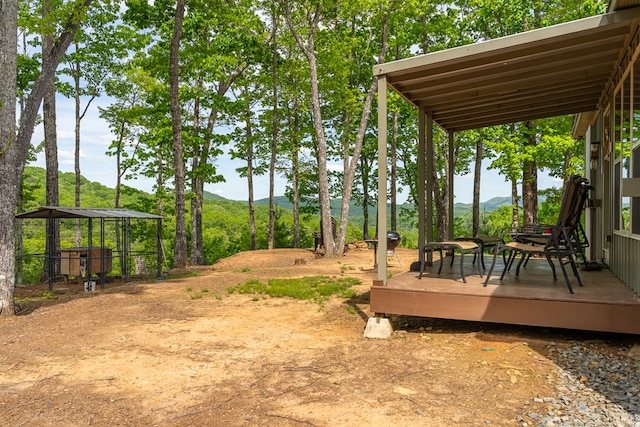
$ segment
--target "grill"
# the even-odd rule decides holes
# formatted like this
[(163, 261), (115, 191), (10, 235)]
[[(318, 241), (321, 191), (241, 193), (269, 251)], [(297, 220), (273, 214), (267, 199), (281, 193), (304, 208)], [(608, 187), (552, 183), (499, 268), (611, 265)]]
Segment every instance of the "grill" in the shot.
[(395, 231), (388, 231), (387, 234), (387, 254), (388, 256), (392, 256), (395, 254), (395, 250), (399, 245), (401, 241), (401, 237), (399, 233)]

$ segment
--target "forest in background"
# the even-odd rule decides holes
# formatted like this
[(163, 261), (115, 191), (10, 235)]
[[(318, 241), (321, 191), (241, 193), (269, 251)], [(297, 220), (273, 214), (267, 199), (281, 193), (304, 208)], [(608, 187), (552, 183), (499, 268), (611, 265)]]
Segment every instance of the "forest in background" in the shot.
[[(252, 249), (249, 227), (248, 202), (231, 200), (206, 192), (203, 209), (204, 246), (207, 264), (212, 264), (221, 258)], [(510, 224), (510, 197), (499, 197), (483, 203), (482, 228), (484, 235), (495, 235)], [(29, 211), (45, 205), (46, 170), (36, 167), (26, 167), (23, 182), (24, 210)], [(276, 213), (276, 248), (294, 248), (292, 234), (293, 214), (291, 202), (284, 196), (275, 197)], [(112, 208), (116, 193), (115, 189), (81, 178), (81, 187), (83, 198), (82, 208)], [(45, 220), (22, 220), (22, 246), (24, 255), (43, 254), (45, 249)], [(417, 248), (417, 220), (412, 204), (401, 205), (400, 221), (397, 228), (402, 238), (402, 247)], [(130, 187), (122, 188), (121, 207), (152, 214), (154, 208), (154, 195)], [(258, 249), (268, 249), (269, 199), (256, 200), (255, 215), (258, 233)], [(155, 222), (150, 224), (139, 224), (132, 230), (134, 251), (155, 251)], [(363, 223), (365, 216), (362, 208), (354, 203), (350, 212), (347, 242), (363, 240)], [(314, 241), (313, 233), (319, 230), (319, 214), (302, 215), (302, 241), (300, 247), (313, 249)], [(23, 263), (22, 283), (36, 283), (41, 279), (43, 258), (26, 256)], [(73, 206), (75, 174), (60, 172), (58, 177), (60, 184), (60, 206)], [(471, 216), (471, 205), (459, 203), (455, 207), (456, 236), (469, 235)], [(175, 228), (174, 218), (169, 209), (165, 214), (163, 222), (163, 243), (170, 266)], [(61, 222), (61, 248), (75, 247), (75, 220), (68, 219)], [(549, 189), (550, 199), (541, 201), (542, 210), (551, 222), (557, 214), (557, 191)], [(116, 248), (115, 235), (107, 228), (105, 247)], [(370, 236), (375, 236), (375, 214), (369, 217)], [(332, 200), (333, 215), (339, 215), (341, 200)], [(155, 267), (155, 256), (148, 256), (147, 263), (152, 272)], [(85, 234), (80, 246), (85, 246), (89, 243)], [(93, 246), (99, 242), (99, 237), (93, 236)], [(114, 273), (119, 273), (116, 259)], [(370, 206), (369, 210), (375, 213), (375, 206)]]
[[(522, 32), (603, 12), (604, 1), (517, 2), (455, 1), (420, 2), (323, 0), (308, 2), (239, 0), (214, 7), (209, 3), (159, 0), (88, 3), (85, 16), (56, 72), (55, 83), (44, 96), (44, 142), (31, 148), (47, 154), (47, 204), (56, 205), (63, 196), (58, 194), (55, 110), (55, 94), (62, 94), (76, 102), (74, 206), (85, 205), (79, 162), (84, 114), (97, 97), (107, 96), (114, 102), (99, 113), (108, 124), (114, 138), (106, 154), (117, 159), (115, 207), (122, 206), (127, 190), (120, 180), (144, 176), (156, 182), (153, 196), (142, 198), (151, 212), (167, 217), (175, 224), (171, 259), (175, 266), (208, 263), (213, 255), (204, 252), (211, 233), (205, 226), (206, 184), (223, 180), (215, 161), (224, 152), (247, 163), (235, 171), (247, 180), (250, 249), (260, 248), (264, 239), (258, 214), (263, 215), (253, 197), (253, 180), (269, 179), (272, 195), (275, 174), (285, 177), (293, 218), (290, 228), (294, 247), (307, 245), (309, 215), (334, 216), (340, 224), (337, 239), (323, 237), (327, 245), (325, 256), (338, 255), (357, 227), (349, 210), (358, 205), (364, 217), (359, 227), (364, 238), (371, 236), (368, 226), (373, 220), (364, 208), (376, 201), (377, 163), (376, 82), (371, 73), (375, 64)], [(452, 197), (446, 178), (449, 163), (455, 165), (455, 174), (474, 173), (476, 186), (480, 179), (480, 159), (490, 159), (490, 168), (498, 170), (511, 185), (511, 224), (538, 222), (537, 170), (562, 178), (581, 169), (581, 145), (571, 139), (571, 115), (455, 133), (453, 158), (449, 160), (448, 135), (436, 128), (434, 197), (435, 239), (442, 240), (448, 227), (447, 200)], [(48, 0), (41, 5), (26, 3), (19, 9), (18, 98), (21, 116), (30, 113), (28, 102), (43, 56), (56, 40), (56, 31), (63, 28), (65, 14), (84, 11), (79, 5)], [(390, 228), (402, 229), (410, 209), (395, 202), (399, 185), (405, 188), (410, 206), (416, 201), (417, 112), (395, 94), (389, 94)], [(267, 247), (278, 247), (278, 221), (283, 221), (274, 196), (269, 197)], [(474, 200), (468, 234), (481, 234), (480, 200)], [(341, 203), (336, 213), (331, 203), (337, 200)], [(77, 229), (76, 242), (82, 238)]]

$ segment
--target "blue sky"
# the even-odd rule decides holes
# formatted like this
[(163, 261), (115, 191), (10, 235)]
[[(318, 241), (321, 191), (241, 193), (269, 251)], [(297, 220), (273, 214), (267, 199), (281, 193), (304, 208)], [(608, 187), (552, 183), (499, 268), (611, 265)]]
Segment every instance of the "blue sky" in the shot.
[[(116, 167), (115, 158), (105, 155), (107, 149), (114, 137), (111, 133), (106, 122), (99, 117), (98, 106), (106, 107), (109, 99), (103, 98), (93, 102), (81, 124), (81, 153), (80, 162), (81, 174), (90, 181), (96, 181), (113, 188), (116, 182)], [(58, 150), (59, 169), (64, 172), (74, 172), (74, 101), (58, 95), (57, 102)], [(242, 161), (230, 159), (226, 154), (216, 161), (217, 170), (225, 176), (226, 182), (206, 185), (205, 190), (232, 200), (248, 200), (247, 180), (239, 177), (235, 169), (244, 165)], [(494, 171), (486, 169), (488, 164), (484, 164), (481, 185), (481, 202), (496, 197), (510, 196), (510, 185)], [(473, 175), (465, 176), (456, 176), (454, 186), (455, 202), (472, 203)], [(268, 198), (269, 194), (268, 176), (259, 176), (254, 179), (254, 199)], [(130, 186), (148, 192), (152, 191), (153, 181), (144, 177), (136, 180), (124, 182)], [(540, 173), (539, 178), (539, 188), (559, 186), (560, 182)], [(284, 194), (286, 181), (278, 176), (275, 191), (276, 196)], [(42, 126), (38, 126), (35, 130), (32, 142), (37, 145), (43, 138)], [(44, 154), (40, 154), (32, 165), (45, 167)], [(399, 199), (404, 202), (405, 196), (400, 194)]]

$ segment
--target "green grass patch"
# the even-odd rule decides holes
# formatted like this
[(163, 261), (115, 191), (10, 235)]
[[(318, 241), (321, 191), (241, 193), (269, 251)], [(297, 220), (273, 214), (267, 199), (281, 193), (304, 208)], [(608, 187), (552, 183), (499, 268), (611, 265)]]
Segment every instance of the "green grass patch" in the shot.
[(285, 279), (270, 279), (267, 284), (257, 280), (251, 280), (232, 288), (228, 288), (229, 293), (237, 292), (241, 294), (264, 294), (274, 297), (288, 297), (301, 300), (312, 300), (320, 303), (324, 301), (332, 295), (336, 295), (345, 298), (351, 298), (355, 297), (356, 293), (351, 287), (361, 283), (359, 279), (353, 278), (331, 278), (324, 276), (313, 276), (311, 277)]
[(233, 288), (228, 288), (229, 293), (237, 292), (240, 294), (259, 294), (266, 293), (267, 285), (257, 280), (253, 279), (248, 281)]

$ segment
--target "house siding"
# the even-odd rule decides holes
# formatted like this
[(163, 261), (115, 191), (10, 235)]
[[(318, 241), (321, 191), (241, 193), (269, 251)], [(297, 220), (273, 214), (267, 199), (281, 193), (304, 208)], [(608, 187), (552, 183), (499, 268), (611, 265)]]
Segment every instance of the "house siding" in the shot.
[(628, 236), (617, 234), (612, 235), (611, 250), (611, 265), (609, 266), (614, 275), (627, 285), (638, 295), (640, 295), (640, 239)]

